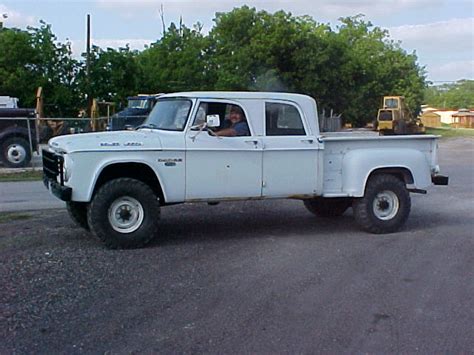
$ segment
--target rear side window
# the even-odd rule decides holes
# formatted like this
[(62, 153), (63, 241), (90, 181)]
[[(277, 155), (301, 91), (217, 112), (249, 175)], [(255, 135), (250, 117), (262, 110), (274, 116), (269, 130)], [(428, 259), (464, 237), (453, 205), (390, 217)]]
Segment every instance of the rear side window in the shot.
[(266, 103), (265, 109), (266, 125), (266, 136), (283, 136), (302, 135), (306, 135), (301, 116), (299, 112), (295, 106), (289, 104), (277, 103)]

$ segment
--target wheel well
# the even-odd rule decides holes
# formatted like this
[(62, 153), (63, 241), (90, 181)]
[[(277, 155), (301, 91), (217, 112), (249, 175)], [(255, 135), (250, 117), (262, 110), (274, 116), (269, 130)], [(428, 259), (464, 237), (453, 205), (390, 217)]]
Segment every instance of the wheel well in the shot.
[[(21, 138), (27, 141), (29, 145), (29, 139), (28, 135), (24, 135), (23, 133), (11, 132), (4, 135), (0, 138), (0, 142), (2, 142), (2, 143), (11, 138)], [(33, 141), (33, 136), (32, 139)]]
[[(25, 140), (29, 143), (29, 136), (28, 131), (26, 128), (20, 127), (11, 126), (7, 127), (4, 127), (4, 128), (0, 135), (0, 142), (3, 142), (2, 143), (6, 140), (12, 138), (21, 138)], [(31, 137), (33, 145), (33, 147), (36, 143), (36, 135), (34, 130), (31, 130)]]
[(165, 203), (164, 195), (159, 181), (155, 173), (148, 165), (141, 163), (116, 163), (108, 166), (103, 169), (98, 178), (94, 188), (93, 195), (95, 195), (96, 191), (104, 184), (109, 181), (118, 178), (124, 178), (124, 177), (136, 179), (145, 183), (159, 196), (161, 205)]
[(412, 184), (414, 183), (414, 179), (412, 174), (410, 170), (406, 168), (400, 167), (396, 167), (392, 168), (383, 168), (377, 169), (373, 171), (370, 173), (369, 178), (375, 175), (382, 174), (387, 174), (395, 176), (406, 184)]

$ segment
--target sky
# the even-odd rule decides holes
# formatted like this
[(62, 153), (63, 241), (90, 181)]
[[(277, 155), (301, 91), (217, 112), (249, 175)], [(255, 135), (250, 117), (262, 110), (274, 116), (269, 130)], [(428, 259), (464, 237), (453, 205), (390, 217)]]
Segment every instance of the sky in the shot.
[(330, 24), (334, 30), (339, 23), (338, 18), (363, 14), (366, 20), (377, 26), (388, 30), (391, 39), (401, 42), (401, 46), (409, 53), (415, 51), (420, 65), (425, 67), (428, 80), (436, 84), (464, 79), (474, 80), (474, 0), (468, 0), (279, 0), (275, 1), (257, 0), (242, 1), (238, 0), (198, 0), (194, 1), (180, 0), (137, 0), (133, 1), (117, 0), (84, 0), (80, 1), (64, 0), (0, 0), (0, 21), (4, 21), (4, 26), (24, 29), (28, 26), (39, 26), (39, 19), (51, 24), (53, 32), (61, 42), (70, 41), (76, 57), (85, 50), (86, 15), (91, 14), (92, 43), (101, 47), (117, 48), (129, 44), (132, 49), (142, 50), (145, 45), (154, 42), (162, 36), (161, 7), (166, 27), (172, 22), (178, 23), (181, 16), (185, 25), (190, 27), (199, 21), (203, 26), (203, 31), (208, 32), (212, 27), (216, 12), (227, 12), (244, 5), (273, 13), (279, 10), (290, 12), (294, 15), (309, 15), (320, 23)]

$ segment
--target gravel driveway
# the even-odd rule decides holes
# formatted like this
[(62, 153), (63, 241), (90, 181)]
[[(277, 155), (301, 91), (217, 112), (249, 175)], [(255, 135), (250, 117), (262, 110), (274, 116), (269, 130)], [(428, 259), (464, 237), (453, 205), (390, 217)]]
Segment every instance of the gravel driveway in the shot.
[(450, 175), (450, 187), (432, 187), (427, 195), (413, 195), (412, 215), (402, 232), (388, 235), (372, 235), (359, 231), (353, 222), (352, 211), (337, 219), (318, 219), (305, 210), (300, 201), (257, 201), (220, 204), (216, 206), (198, 204), (167, 207), (162, 212), (162, 237), (145, 249), (109, 251), (86, 232), (74, 226), (63, 209), (23, 212), (19, 220), (0, 223), (0, 335), (0, 353), (252, 353), (346, 353), (350, 352), (445, 353), (474, 353), (474, 190), (474, 139), (452, 139), (441, 142), (441, 160), (443, 172)]

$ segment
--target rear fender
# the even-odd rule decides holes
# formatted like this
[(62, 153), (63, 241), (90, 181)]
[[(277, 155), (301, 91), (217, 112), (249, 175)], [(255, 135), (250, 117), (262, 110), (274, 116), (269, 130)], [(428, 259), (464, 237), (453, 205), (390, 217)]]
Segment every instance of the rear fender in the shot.
[(342, 164), (342, 190), (352, 197), (363, 197), (366, 184), (371, 174), (375, 173), (379, 170), (394, 173), (401, 172), (404, 176), (408, 171), (413, 180), (411, 184), (413, 188), (422, 189), (431, 185), (431, 169), (424, 153), (416, 149), (384, 148), (379, 149), (359, 149), (350, 151), (344, 156)]
[[(29, 142), (29, 140), (28, 129), (21, 127), (16, 126), (12, 126), (5, 129), (0, 132), (0, 142), (2, 142), (11, 137), (20, 137), (24, 139), (28, 142)], [(33, 148), (34, 151), (37, 151), (37, 144), (35, 134), (35, 133), (32, 129), (31, 134), (31, 136)]]

